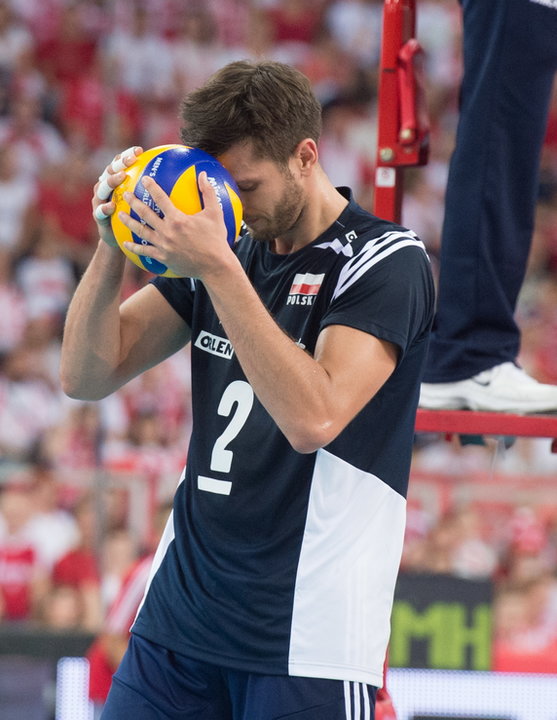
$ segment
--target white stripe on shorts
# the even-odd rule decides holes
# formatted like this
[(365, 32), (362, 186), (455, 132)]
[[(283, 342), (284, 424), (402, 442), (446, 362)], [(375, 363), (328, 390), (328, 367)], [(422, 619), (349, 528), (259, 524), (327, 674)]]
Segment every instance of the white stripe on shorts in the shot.
[(363, 720), (371, 720), (371, 710), (369, 697), (369, 693), (368, 689), (366, 685), (362, 685), (363, 705)]
[(355, 682), (351, 684), (353, 685), (354, 702), (354, 712), (353, 716), (355, 720), (360, 720), (361, 714), (361, 704), (360, 687), (360, 683)]
[(357, 682), (344, 681), (344, 695), (346, 720), (371, 720), (371, 709), (369, 697), (368, 687), (364, 684)]
[(352, 683), (348, 681), (344, 681), (344, 692), (345, 706), (346, 720), (352, 720), (351, 705), (352, 705), (351, 698), (351, 685)]

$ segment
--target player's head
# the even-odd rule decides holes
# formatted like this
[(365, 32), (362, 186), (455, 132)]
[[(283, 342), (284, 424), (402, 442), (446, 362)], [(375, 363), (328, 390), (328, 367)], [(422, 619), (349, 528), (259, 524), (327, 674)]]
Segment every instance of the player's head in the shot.
[(288, 65), (274, 61), (265, 60), (261, 61), (239, 61), (228, 64), (215, 73), (204, 85), (190, 93), (183, 102), (181, 112), (183, 124), (180, 137), (184, 143), (204, 150), (214, 156), (219, 157), (233, 146), (249, 141), (258, 156), (285, 165), (303, 139), (310, 138), (317, 144), (321, 130), (321, 107), (312, 90), (309, 80), (299, 71)]

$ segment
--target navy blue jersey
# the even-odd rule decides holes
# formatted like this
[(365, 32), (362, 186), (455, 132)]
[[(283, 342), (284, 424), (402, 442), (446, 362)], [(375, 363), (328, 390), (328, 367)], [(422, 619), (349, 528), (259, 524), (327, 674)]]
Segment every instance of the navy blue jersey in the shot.
[(157, 278), (154, 284), (191, 329), (193, 427), (187, 465), (176, 493), (174, 509), (154, 562), (152, 580), (132, 631), (195, 659), (253, 672), (351, 680), (380, 686), (394, 589), (402, 547), (407, 489), (416, 406), (434, 304), (434, 291), (428, 259), (422, 244), (411, 231), (369, 215), (351, 199), (337, 221), (311, 244), (290, 255), (272, 254), (266, 244), (254, 242), (246, 232), (234, 248), (249, 278), (274, 319), (295, 342), (312, 354), (320, 331), (331, 323), (353, 327), (395, 344), (400, 352), (396, 369), (378, 393), (330, 445), (311, 454), (297, 453), (259, 402), (245, 376), (200, 280)]

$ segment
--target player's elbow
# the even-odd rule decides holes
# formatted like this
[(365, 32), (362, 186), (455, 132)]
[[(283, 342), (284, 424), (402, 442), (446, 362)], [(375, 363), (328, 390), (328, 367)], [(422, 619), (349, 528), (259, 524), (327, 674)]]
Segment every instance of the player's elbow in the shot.
[(70, 384), (62, 381), (62, 389), (65, 395), (74, 400), (87, 401), (94, 401), (102, 399), (105, 396), (91, 391), (90, 387), (82, 387), (76, 384)]
[(104, 391), (97, 383), (84, 381), (74, 374), (68, 372), (61, 368), (60, 373), (60, 381), (62, 390), (69, 398), (84, 401), (95, 401), (106, 397), (109, 393)]
[(287, 435), (288, 440), (295, 451), (302, 454), (309, 454), (315, 452), (329, 444), (336, 436), (338, 432), (334, 427), (333, 423), (328, 421), (303, 424), (291, 429)]
[(81, 396), (80, 386), (76, 379), (66, 372), (61, 367), (60, 372), (60, 382), (62, 390), (66, 396), (72, 399), (83, 399)]

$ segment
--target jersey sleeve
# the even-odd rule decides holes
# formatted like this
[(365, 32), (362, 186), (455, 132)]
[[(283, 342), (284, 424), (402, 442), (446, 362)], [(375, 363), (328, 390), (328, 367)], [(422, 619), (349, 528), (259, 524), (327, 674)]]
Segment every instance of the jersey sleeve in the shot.
[(192, 320), (194, 296), (196, 285), (196, 281), (189, 278), (168, 278), (159, 276), (150, 281), (161, 293), (171, 306), (184, 320), (190, 328), (192, 324)]
[(410, 345), (428, 332), (432, 321), (434, 306), (434, 291), (429, 259), (420, 242), (402, 239), (389, 251), (379, 255), (366, 246), (346, 264), (340, 274), (328, 309), (321, 322), (321, 329), (329, 325), (338, 324), (356, 328), (397, 345), (401, 352), (399, 359), (404, 356)]

